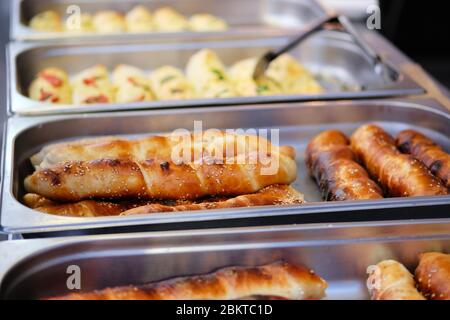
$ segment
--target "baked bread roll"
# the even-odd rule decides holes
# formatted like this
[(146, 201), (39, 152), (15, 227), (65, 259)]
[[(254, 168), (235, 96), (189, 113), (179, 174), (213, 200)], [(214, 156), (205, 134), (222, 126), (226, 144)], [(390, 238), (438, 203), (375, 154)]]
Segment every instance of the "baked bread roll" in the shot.
[(398, 147), (402, 152), (410, 154), (415, 158), (424, 163), (433, 174), (442, 180), (447, 188), (450, 188), (450, 155), (430, 139), (418, 132), (413, 130), (404, 130), (397, 135), (396, 142)]
[(415, 272), (415, 276), (419, 289), (426, 298), (433, 300), (450, 300), (450, 254), (447, 254), (435, 252), (428, 252), (420, 255), (420, 260)]
[(187, 19), (181, 14), (171, 7), (166, 6), (157, 9), (154, 13), (153, 18), (155, 29), (159, 31), (166, 32), (170, 32), (183, 31), (189, 29), (189, 24)]
[(150, 11), (146, 7), (141, 5), (138, 5), (133, 8), (125, 15), (126, 26), (128, 32), (148, 32), (153, 30), (153, 19)]
[(193, 86), (198, 97), (208, 98), (231, 97), (236, 96), (233, 86), (226, 72), (224, 65), (215, 52), (208, 49), (203, 49), (193, 55), (189, 60), (186, 69), (186, 73), (187, 77)]
[(115, 202), (88, 200), (72, 203), (57, 203), (36, 194), (26, 194), (23, 199), (25, 205), (35, 210), (46, 213), (63, 216), (86, 217), (111, 216), (121, 215), (125, 216), (143, 214), (200, 210), (205, 210), (229, 208), (246, 207), (273, 205), (289, 205), (300, 204), (304, 202), (304, 196), (291, 187), (284, 185), (274, 185), (265, 188), (253, 194), (241, 195), (234, 198), (207, 198), (197, 202), (185, 200), (157, 201), (129, 201)]
[(65, 26), (65, 31), (75, 33), (90, 33), (95, 32), (92, 15), (87, 13), (81, 13), (78, 21), (77, 18), (73, 17), (69, 17), (66, 21)]
[(229, 74), (230, 80), (233, 83), (236, 93), (241, 96), (273, 95), (281, 94), (282, 92), (279, 84), (274, 80), (266, 76), (263, 76), (256, 80), (253, 79), (253, 73), (256, 67), (257, 59), (255, 58), (247, 58), (249, 59), (242, 60), (233, 65), (229, 70)]
[(75, 104), (109, 103), (114, 102), (114, 89), (109, 80), (108, 70), (102, 65), (97, 65), (84, 70), (76, 75), (73, 80), (73, 100)]
[(382, 191), (378, 185), (370, 179), (366, 170), (357, 163), (356, 156), (351, 149), (349, 145), (349, 141), (345, 135), (339, 131), (335, 130), (329, 130), (323, 132), (312, 139), (308, 145), (306, 151), (306, 162), (310, 174), (315, 180), (322, 192), (323, 197), (328, 201), (360, 200), (375, 199), (379, 199), (383, 198)]
[(400, 153), (397, 149), (393, 138), (382, 129), (375, 125), (364, 125), (354, 132), (351, 138), (351, 146), (354, 151), (368, 170), (372, 177), (376, 178), (379, 183), (387, 192), (390, 196), (397, 197), (430, 196), (437, 195), (447, 195), (447, 189), (422, 163), (411, 156)]
[(115, 101), (121, 103), (135, 102), (144, 101), (149, 101), (154, 100), (154, 98), (150, 85), (149, 81), (141, 70), (135, 67), (129, 65), (119, 64), (114, 70), (112, 75), (114, 84), (116, 89)]
[(45, 213), (62, 216), (83, 217), (116, 216), (123, 212), (136, 207), (147, 204), (146, 202), (133, 201), (113, 202), (103, 201), (87, 200), (74, 203), (60, 203), (52, 201), (37, 194), (29, 193), (23, 197), (23, 202), (27, 207)]
[(327, 283), (312, 271), (301, 266), (283, 262), (279, 262), (256, 267), (227, 267), (210, 274), (177, 278), (165, 281), (139, 286), (128, 286), (103, 289), (103, 290), (81, 293), (71, 293), (67, 295), (53, 298), (51, 299), (78, 300), (197, 300), (235, 300), (243, 298), (258, 296), (272, 296), (294, 300), (311, 299), (320, 299), (324, 297)]
[(172, 66), (162, 66), (152, 71), (150, 75), (150, 82), (156, 96), (158, 100), (168, 100), (191, 99), (195, 97), (193, 88), (181, 70)]
[(265, 75), (279, 83), (283, 92), (287, 94), (315, 94), (323, 92), (323, 89), (313, 76), (307, 69), (291, 56), (287, 54), (284, 54), (279, 57), (270, 63), (266, 71)]
[(58, 104), (70, 104), (72, 101), (72, 94), (68, 76), (65, 71), (54, 67), (47, 68), (38, 73), (36, 77), (32, 82), (29, 89), (29, 97), (34, 100), (44, 102)]
[(39, 13), (32, 17), (29, 23), (29, 27), (37, 31), (55, 32), (59, 32), (63, 30), (63, 27), (61, 17), (56, 11), (49, 10)]
[(126, 31), (126, 23), (123, 14), (115, 11), (109, 10), (100, 11), (95, 14), (93, 18), (93, 25), (96, 32), (101, 33), (120, 33)]
[(154, 158), (140, 161), (125, 159), (103, 159), (88, 161), (69, 161), (60, 163), (45, 169), (36, 171), (25, 179), (25, 187), (27, 192), (36, 193), (55, 201), (77, 201), (96, 198), (123, 199), (197, 199), (209, 196), (234, 196), (256, 192), (264, 187), (274, 184), (291, 184), (296, 178), (296, 164), (294, 159), (281, 153), (274, 152), (270, 153), (270, 161), (263, 164), (257, 152), (251, 152), (239, 160), (239, 156), (227, 158), (224, 164), (190, 163), (177, 164), (170, 160)]
[(189, 19), (189, 26), (190, 30), (199, 32), (210, 31), (223, 31), (229, 28), (228, 27), (227, 23), (222, 19), (216, 16), (209, 14), (201, 13), (203, 14), (196, 14), (192, 15)]
[(369, 275), (367, 282), (367, 286), (372, 300), (426, 300), (416, 289), (414, 279), (410, 272), (399, 262), (392, 260), (385, 260), (373, 266), (369, 266), (367, 271)]
[(191, 162), (200, 161), (204, 157), (215, 158), (219, 161), (224, 159), (228, 156), (235, 156), (255, 151), (266, 152), (281, 152), (295, 160), (295, 150), (288, 146), (277, 147), (273, 145), (266, 139), (255, 135), (233, 134), (221, 131), (207, 132), (199, 133), (194, 133), (182, 135), (149, 136), (136, 139), (129, 139), (118, 137), (104, 137), (57, 143), (46, 146), (39, 152), (30, 158), (32, 165), (37, 169), (48, 168), (59, 163), (69, 161), (87, 161), (101, 159), (128, 159), (144, 161), (155, 157), (169, 159), (181, 157), (184, 162)]

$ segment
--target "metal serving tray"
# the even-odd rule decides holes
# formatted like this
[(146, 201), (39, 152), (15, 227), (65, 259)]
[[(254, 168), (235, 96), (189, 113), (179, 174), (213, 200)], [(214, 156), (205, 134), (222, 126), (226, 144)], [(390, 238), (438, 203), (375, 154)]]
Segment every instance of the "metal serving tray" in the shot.
[[(334, 99), (378, 97), (424, 93), (423, 89), (407, 76), (397, 71), (392, 65), (398, 61), (387, 58), (396, 54), (386, 55), (384, 70), (379, 70), (372, 65), (371, 61), (353, 41), (348, 34), (337, 31), (323, 31), (308, 39), (291, 53), (305, 64), (318, 78), (326, 89), (326, 93), (314, 95), (288, 95), (210, 99), (203, 99), (126, 103), (79, 105), (66, 105), (48, 104), (32, 100), (27, 97), (28, 88), (35, 75), (45, 67), (57, 66), (62, 68), (72, 75), (86, 68), (98, 63), (104, 64), (111, 70), (120, 63), (130, 64), (148, 71), (165, 64), (184, 68), (189, 58), (200, 49), (208, 47), (214, 49), (228, 66), (244, 58), (263, 55), (270, 48), (282, 46), (290, 39), (286, 36), (261, 39), (202, 41), (193, 42), (156, 44), (143, 41), (125, 44), (116, 42), (100, 45), (86, 43), (71, 44), (14, 43), (9, 47), (10, 112), (24, 115), (38, 115), (60, 113), (81, 113), (135, 109), (142, 109), (222, 105)], [(384, 47), (378, 42), (376, 47), (380, 53), (392, 52), (391, 48), (383, 41)]]
[(38, 299), (67, 293), (67, 266), (75, 265), (81, 268), (81, 289), (86, 291), (121, 285), (140, 284), (182, 276), (208, 273), (222, 267), (239, 265), (254, 266), (281, 260), (302, 264), (313, 269), (328, 282), (327, 299), (368, 299), (366, 284), (366, 268), (385, 259), (395, 259), (403, 263), (412, 271), (417, 266), (419, 253), (430, 251), (448, 252), (450, 245), (450, 219), (418, 222), (408, 221), (329, 225), (281, 226), (270, 228), (251, 228), (219, 229), (197, 231), (145, 233), (118, 235), (26, 240), (17, 240), (0, 243), (0, 299)]
[[(228, 223), (255, 224), (282, 224), (285, 217), (296, 223), (306, 222), (369, 220), (374, 218), (371, 214), (375, 213), (384, 214), (383, 219), (425, 217), (448, 216), (450, 205), (450, 196), (386, 199), (376, 201), (322, 202), (319, 190), (307, 173), (304, 161), (304, 150), (308, 142), (313, 136), (326, 129), (336, 128), (350, 134), (363, 123), (376, 122), (392, 134), (409, 127), (422, 131), (450, 151), (450, 114), (436, 109), (437, 105), (430, 101), (418, 103), (383, 100), (373, 101), (353, 101), (327, 102), (210, 108), (206, 114), (202, 108), (94, 114), (84, 115), (37, 117), (13, 117), (9, 119), (6, 140), (1, 224), (7, 233), (29, 233), (134, 226), (160, 227), (164, 229), (187, 228), (191, 222), (197, 228), (224, 226)], [(297, 153), (298, 177), (293, 186), (305, 194), (306, 200), (311, 203), (299, 206), (277, 207), (245, 208), (149, 215), (145, 216), (83, 218), (55, 216), (38, 212), (26, 207), (19, 202), (24, 193), (23, 179), (33, 171), (28, 158), (45, 145), (60, 141), (105, 135), (117, 135), (132, 136), (170, 132), (179, 128), (194, 130), (194, 121), (202, 121), (203, 129), (212, 128), (260, 128), (279, 129), (280, 144), (295, 146)]]
[[(96, 41), (106, 39), (122, 39), (150, 37), (155, 40), (160, 40), (177, 37), (195, 37), (202, 38), (214, 35), (219, 35), (223, 37), (241, 35), (253, 35), (266, 34), (288, 29), (299, 29), (324, 15), (325, 11), (315, 0), (228, 0), (224, 1), (216, 0), (132, 0), (125, 1), (121, 0), (79, 0), (75, 1), (67, 0), (14, 0), (12, 6), (11, 31), (11, 38), (18, 40), (45, 40), (90, 39)], [(114, 10), (125, 13), (138, 4), (142, 4), (152, 10), (164, 6), (171, 6), (186, 16), (206, 12), (220, 17), (226, 20), (230, 27), (228, 30), (219, 32), (159, 32), (137, 33), (91, 34), (78, 35), (69, 33), (57, 32), (39, 32), (28, 27), (29, 20), (36, 14), (46, 10), (55, 10), (63, 17), (68, 17), (67, 11), (69, 6), (78, 5), (82, 12), (93, 13), (102, 10)]]

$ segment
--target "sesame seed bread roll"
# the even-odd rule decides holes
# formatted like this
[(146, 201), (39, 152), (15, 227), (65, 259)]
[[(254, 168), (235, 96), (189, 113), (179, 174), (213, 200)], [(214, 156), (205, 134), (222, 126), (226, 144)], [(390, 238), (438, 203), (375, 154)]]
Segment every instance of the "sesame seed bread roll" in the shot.
[(320, 299), (324, 297), (327, 286), (327, 282), (312, 271), (302, 266), (283, 262), (278, 262), (256, 267), (227, 267), (210, 274), (184, 277), (138, 286), (125, 286), (88, 292), (72, 293), (62, 296), (51, 298), (59, 300), (235, 300), (245, 298), (269, 296), (295, 300), (312, 299)]
[(159, 201), (155, 200), (149, 201), (126, 201), (116, 202), (93, 200), (87, 200), (70, 203), (60, 203), (52, 201), (36, 194), (28, 193), (23, 198), (24, 204), (33, 209), (45, 213), (63, 216), (83, 217), (115, 216), (120, 215), (125, 216), (147, 214), (201, 210), (207, 210), (229, 208), (248, 207), (272, 205), (287, 205), (302, 204), (304, 201), (304, 196), (293, 188), (285, 185), (272, 185), (252, 194), (245, 195), (229, 198), (207, 198), (199, 202), (186, 200)]
[[(198, 199), (208, 196), (224, 196), (229, 197), (256, 192), (265, 187), (275, 184), (291, 184), (296, 178), (296, 165), (295, 160), (281, 153), (272, 152), (270, 158), (274, 163), (263, 164), (259, 159), (256, 163), (251, 160), (258, 157), (258, 153), (251, 153), (245, 156), (244, 163), (240, 164), (237, 157), (226, 159), (232, 163), (217, 164), (197, 163), (180, 164), (156, 158), (140, 161), (124, 159), (103, 159), (88, 161), (70, 161), (57, 164), (48, 168), (36, 171), (25, 179), (25, 188), (27, 192), (35, 193), (55, 201), (78, 201), (97, 198), (120, 199), (161, 199), (165, 200), (176, 199)], [(275, 163), (277, 163), (275, 168), (269, 173), (264, 173)]]
[(431, 173), (421, 162), (409, 155), (402, 154), (396, 147), (395, 140), (379, 126), (371, 124), (362, 126), (354, 132), (351, 138), (351, 147), (368, 170), (372, 177), (376, 178), (379, 183), (387, 192), (390, 196), (397, 197), (431, 196), (438, 195), (447, 195), (447, 189), (440, 180), (431, 174)]
[[(278, 152), (295, 159), (295, 150), (289, 146), (275, 146), (268, 140), (260, 136), (245, 134), (232, 133), (221, 131), (180, 134), (147, 136), (134, 139), (110, 136), (78, 140), (47, 145), (29, 159), (36, 170), (47, 168), (59, 163), (69, 161), (87, 161), (101, 159), (116, 159), (147, 160), (155, 157), (167, 159), (171, 159), (173, 155), (183, 157), (184, 162), (193, 162), (203, 155), (223, 160), (228, 156), (237, 156), (247, 152)], [(185, 150), (189, 156), (184, 154)], [(179, 150), (184, 152), (175, 152)]]
[(373, 266), (369, 266), (368, 270), (369, 276), (367, 281), (367, 285), (371, 296), (371, 300), (426, 300), (416, 289), (414, 279), (410, 272), (399, 262), (392, 260), (385, 260)]
[(435, 252), (430, 252), (426, 253), (421, 253), (419, 263), (415, 271), (415, 276), (420, 292), (427, 298), (433, 300), (450, 300), (450, 254), (447, 254)]
[(414, 130), (404, 130), (397, 135), (396, 139), (396, 143), (400, 151), (411, 155), (426, 165), (429, 170), (436, 176), (442, 180), (447, 188), (450, 188), (450, 154), (446, 152), (439, 146), (426, 136)]
[(310, 174), (315, 180), (322, 192), (324, 199), (331, 201), (357, 200), (380, 199), (384, 197), (381, 188), (374, 181), (370, 179), (368, 174), (364, 168), (358, 164), (356, 156), (351, 149), (349, 140), (342, 132), (335, 130), (329, 130), (321, 133), (313, 138), (309, 143), (306, 150), (306, 162)]

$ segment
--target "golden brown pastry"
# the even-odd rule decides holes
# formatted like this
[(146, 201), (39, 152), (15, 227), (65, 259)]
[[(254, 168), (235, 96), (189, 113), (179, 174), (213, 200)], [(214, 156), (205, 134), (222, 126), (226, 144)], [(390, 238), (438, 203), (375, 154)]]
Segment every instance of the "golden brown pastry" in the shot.
[(329, 130), (323, 132), (312, 139), (308, 145), (306, 151), (306, 161), (310, 174), (316, 181), (323, 194), (324, 199), (331, 201), (355, 200), (370, 199), (378, 199), (383, 198), (382, 191), (378, 185), (370, 179), (365, 169), (356, 162), (356, 157), (351, 149), (349, 145), (349, 141), (345, 135), (339, 131), (335, 130)]
[(300, 204), (304, 202), (304, 196), (296, 190), (289, 186), (285, 185), (272, 185), (262, 189), (255, 193), (246, 195), (242, 195), (232, 198), (213, 201), (208, 200), (198, 203), (191, 203), (172, 205), (167, 205), (155, 203), (151, 203), (146, 205), (132, 208), (120, 214), (124, 216), (155, 213), (162, 212), (173, 212), (199, 210), (207, 210), (229, 208), (247, 207), (273, 205), (289, 205)]
[(122, 215), (126, 216), (131, 215), (172, 212), (219, 209), (226, 208), (247, 207), (271, 205), (289, 205), (300, 204), (304, 202), (303, 195), (291, 187), (284, 185), (272, 185), (261, 190), (254, 194), (242, 195), (232, 198), (209, 198), (201, 200), (197, 202), (187, 200), (155, 201), (129, 201), (115, 202), (88, 200), (72, 203), (57, 203), (36, 194), (26, 194), (23, 199), (26, 206), (41, 212), (64, 216), (85, 217), (108, 216)]
[(415, 272), (415, 276), (419, 289), (426, 298), (433, 300), (450, 300), (450, 254), (447, 254), (435, 252), (428, 252), (420, 255), (420, 260)]
[(45, 198), (37, 194), (29, 193), (24, 196), (23, 199), (24, 204), (30, 208), (45, 213), (62, 216), (83, 217), (116, 216), (121, 213), (137, 206), (144, 205), (145, 203), (137, 201), (133, 202), (132, 201), (126, 202), (111, 202), (105, 201), (87, 200), (74, 203), (58, 203)]
[(47, 168), (58, 163), (68, 161), (86, 161), (106, 158), (113, 159), (120, 159), (147, 160), (155, 157), (171, 159), (173, 154), (184, 158), (185, 154), (176, 150), (186, 151), (186, 156), (190, 155), (185, 162), (193, 162), (200, 159), (202, 155), (210, 157), (217, 157), (217, 161), (223, 159), (228, 155), (237, 155), (260, 150), (260, 152), (268, 151), (281, 152), (295, 159), (295, 150), (287, 146), (275, 147), (266, 139), (253, 135), (233, 134), (222, 132), (206, 132), (200, 133), (180, 135), (148, 136), (136, 139), (129, 139), (117, 137), (104, 137), (59, 143), (46, 146), (39, 152), (31, 157), (31, 162), (36, 169)]
[(424, 163), (433, 174), (442, 180), (447, 188), (450, 188), (450, 155), (430, 139), (424, 135), (414, 130), (404, 130), (397, 135), (396, 142), (398, 147), (402, 152), (410, 154), (415, 158)]
[(387, 192), (390, 196), (397, 197), (430, 196), (437, 195), (447, 195), (447, 189), (422, 163), (411, 156), (400, 153), (397, 149), (393, 138), (382, 129), (375, 125), (364, 125), (354, 132), (351, 138), (351, 146), (354, 151), (368, 170), (372, 177), (376, 178), (379, 183)]
[(197, 199), (209, 196), (234, 196), (256, 192), (265, 187), (274, 184), (291, 184), (296, 178), (296, 164), (294, 159), (282, 153), (272, 152), (270, 156), (272, 162), (266, 165), (260, 161), (251, 162), (260, 155), (251, 152), (243, 158), (242, 164), (237, 163), (238, 157), (228, 158), (224, 164), (212, 163), (201, 163), (177, 164), (170, 160), (154, 158), (145, 160), (137, 161), (126, 159), (101, 159), (89, 161), (69, 161), (60, 163), (45, 169), (36, 171), (25, 179), (25, 189), (29, 192), (38, 194), (55, 201), (77, 201), (96, 198), (123, 199)]
[(368, 270), (369, 276), (367, 281), (367, 285), (372, 300), (426, 300), (416, 289), (414, 279), (410, 272), (399, 262), (392, 260), (385, 260), (373, 266), (369, 266)]
[(320, 299), (324, 297), (327, 283), (312, 271), (301, 266), (283, 262), (279, 262), (256, 267), (227, 267), (210, 274), (178, 278), (140, 286), (128, 286), (112, 288), (89, 292), (73, 293), (63, 296), (52, 298), (53, 299), (78, 300), (198, 300), (230, 300), (258, 296), (272, 296), (296, 300), (309, 299)]
[(67, 73), (59, 68), (51, 67), (52, 68), (47, 68), (38, 73), (36, 77), (32, 82), (29, 89), (29, 96), (32, 100), (57, 104), (70, 104), (72, 101), (72, 93)]

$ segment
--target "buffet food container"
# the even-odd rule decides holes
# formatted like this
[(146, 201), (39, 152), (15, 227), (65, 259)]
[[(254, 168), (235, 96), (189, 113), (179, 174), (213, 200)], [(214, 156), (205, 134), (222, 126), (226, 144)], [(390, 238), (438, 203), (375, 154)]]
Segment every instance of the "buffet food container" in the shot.
[[(229, 0), (225, 1), (213, 0), (185, 0), (181, 1), (173, 0), (99, 0), (95, 1), (85, 0), (72, 1), (68, 0), (12, 0), (11, 38), (17, 40), (47, 40), (89, 39), (96, 41), (106, 39), (150, 38), (159, 41), (169, 38), (195, 37), (202, 38), (217, 35), (224, 37), (249, 36), (278, 33), (284, 30), (297, 30), (325, 15), (325, 9), (314, 0)], [(222, 18), (229, 24), (229, 30), (217, 32), (152, 32), (141, 33), (81, 34), (66, 32), (44, 32), (31, 29), (28, 25), (31, 18), (37, 14), (46, 10), (53, 10), (57, 12), (63, 17), (67, 17), (67, 10), (70, 5), (77, 5), (83, 13), (93, 13), (103, 10), (112, 10), (125, 13), (137, 5), (143, 5), (152, 11), (163, 6), (171, 6), (187, 17), (197, 13), (208, 13)]]
[[(439, 105), (431, 100), (398, 101), (390, 100), (362, 100), (360, 101), (318, 102), (210, 108), (206, 113), (202, 108), (192, 109), (150, 110), (144, 111), (37, 117), (11, 117), (8, 121), (4, 166), (1, 224), (6, 232), (13, 233), (84, 232), (99, 232), (99, 228), (104, 232), (129, 227), (159, 230), (232, 226), (240, 225), (298, 223), (312, 222), (444, 217), (448, 217), (450, 196), (407, 198), (395, 198), (370, 201), (323, 202), (318, 187), (308, 175), (304, 159), (305, 146), (313, 136), (326, 129), (337, 128), (349, 135), (363, 123), (376, 122), (393, 135), (406, 128), (418, 129), (446, 148), (450, 150), (450, 113), (438, 110)], [(24, 177), (34, 172), (28, 158), (46, 145), (57, 142), (106, 135), (115, 135), (131, 137), (169, 132), (179, 128), (194, 130), (194, 121), (202, 121), (203, 130), (210, 128), (227, 129), (279, 129), (280, 145), (290, 145), (296, 148), (298, 171), (298, 177), (293, 186), (305, 195), (306, 204), (294, 206), (227, 209), (144, 215), (87, 218), (67, 217), (45, 214), (28, 208), (19, 202), (25, 192), (23, 186)]]
[(315, 76), (326, 90), (320, 94), (291, 95), (198, 99), (127, 103), (76, 105), (48, 104), (32, 100), (27, 97), (29, 87), (35, 75), (41, 70), (47, 67), (59, 67), (66, 71), (70, 76), (96, 64), (103, 64), (111, 71), (118, 64), (129, 64), (148, 71), (167, 64), (184, 69), (188, 60), (194, 53), (203, 48), (213, 49), (228, 67), (241, 59), (260, 56), (270, 49), (279, 47), (288, 42), (290, 38), (286, 36), (274, 37), (262, 39), (244, 39), (153, 44), (146, 41), (124, 43), (119, 42), (97, 45), (90, 43), (64, 44), (26, 43), (12, 43), (9, 49), (9, 72), (10, 98), (9, 105), (11, 114), (34, 115), (69, 113), (87, 113), (94, 112), (177, 107), (208, 107), (218, 105), (228, 105), (339, 99), (350, 99), (393, 96), (423, 93), (425, 91), (407, 75), (398, 70), (395, 66), (409, 61), (378, 36), (371, 36), (374, 46), (385, 61), (381, 67), (376, 67), (366, 53), (354, 43), (350, 35), (339, 31), (321, 31), (290, 52), (295, 57), (301, 61)]
[(269, 228), (254, 227), (250, 228), (220, 229), (168, 232), (142, 233), (8, 241), (0, 243), (0, 299), (36, 299), (69, 293), (66, 286), (68, 266), (78, 266), (81, 271), (81, 291), (87, 291), (120, 285), (142, 284), (176, 277), (208, 273), (227, 266), (254, 266), (282, 260), (303, 265), (312, 269), (328, 282), (327, 299), (369, 299), (366, 284), (368, 266), (386, 259), (396, 259), (413, 271), (418, 262), (418, 253), (432, 251), (446, 252), (450, 247), (450, 219), (435, 220), (357, 223), (317, 224), (298, 226), (280, 226)]

